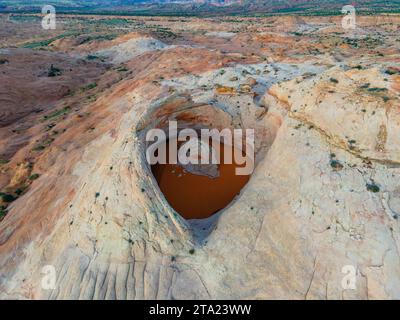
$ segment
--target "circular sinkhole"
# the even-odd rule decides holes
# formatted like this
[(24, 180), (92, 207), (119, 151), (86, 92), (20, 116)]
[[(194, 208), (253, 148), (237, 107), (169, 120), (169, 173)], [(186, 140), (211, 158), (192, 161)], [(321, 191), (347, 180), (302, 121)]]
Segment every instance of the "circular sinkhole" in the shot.
[[(138, 122), (136, 129), (141, 143), (141, 147), (146, 165), (143, 169), (154, 177), (151, 183), (163, 196), (163, 203), (167, 202), (172, 209), (185, 219), (192, 222), (205, 222), (210, 220), (237, 200), (238, 196), (249, 181), (257, 164), (264, 156), (275, 138), (277, 130), (281, 123), (279, 115), (273, 114), (266, 116), (265, 108), (258, 107), (246, 104), (242, 109), (193, 102), (189, 94), (177, 94), (159, 100), (147, 109)], [(171, 141), (179, 150), (183, 145), (200, 143), (202, 143), (199, 148), (200, 152), (193, 155), (202, 158), (202, 148), (211, 149), (210, 155), (212, 159), (213, 150), (218, 149), (216, 153), (220, 161), (216, 164), (212, 162), (207, 164), (201, 162), (195, 165), (169, 160)], [(159, 157), (157, 146), (164, 146), (160, 154), (166, 154), (167, 162), (149, 161), (149, 154)], [(192, 130), (192, 135), (198, 138), (196, 142), (191, 141), (192, 136), (188, 134), (186, 139), (180, 139), (181, 131)], [(212, 133), (209, 139), (203, 139), (202, 130), (217, 131), (216, 136)], [(176, 130), (170, 130), (170, 122), (176, 122)], [(156, 130), (161, 134), (148, 139)], [(231, 162), (225, 160), (225, 156), (231, 154)], [(227, 138), (224, 134), (231, 135), (231, 139)], [(249, 145), (248, 137), (253, 141)], [(238, 162), (235, 154), (240, 156)], [(253, 133), (248, 135), (248, 129)]]
[[(199, 153), (193, 152), (196, 148), (183, 150), (189, 158), (197, 157), (199, 163), (182, 163), (178, 157), (176, 163), (170, 162), (169, 152), (172, 141), (169, 139), (163, 143), (166, 151), (166, 163), (158, 163), (151, 165), (151, 170), (161, 190), (171, 207), (183, 217), (188, 220), (195, 219), (204, 219), (209, 217), (228, 206), (235, 198), (249, 181), (251, 174), (246, 174), (246, 170), (243, 170), (248, 162), (244, 152), (240, 148), (220, 142), (216, 145), (210, 140), (207, 145), (203, 142), (198, 142), (198, 147)], [(197, 143), (196, 140), (191, 139), (183, 142), (178, 141), (176, 149), (180, 150), (189, 144)], [(239, 164), (234, 154), (241, 154), (242, 156)], [(227, 152), (231, 154), (229, 161), (224, 161)], [(208, 159), (202, 151), (206, 152), (208, 147)], [(243, 172), (239, 175), (238, 172), (241, 167)]]

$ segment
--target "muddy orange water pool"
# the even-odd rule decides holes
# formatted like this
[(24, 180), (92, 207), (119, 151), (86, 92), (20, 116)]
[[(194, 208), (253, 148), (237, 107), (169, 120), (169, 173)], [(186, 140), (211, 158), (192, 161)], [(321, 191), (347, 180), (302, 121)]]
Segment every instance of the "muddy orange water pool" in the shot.
[[(196, 174), (187, 171), (180, 164), (156, 164), (151, 167), (153, 174), (157, 181), (160, 188), (170, 205), (182, 216), (187, 219), (201, 219), (209, 217), (226, 207), (249, 181), (250, 175), (236, 175), (235, 169), (245, 165), (237, 165), (236, 163), (228, 164), (222, 163), (218, 165), (219, 176), (213, 178), (208, 176)], [(221, 150), (221, 159), (223, 159), (223, 144)]]

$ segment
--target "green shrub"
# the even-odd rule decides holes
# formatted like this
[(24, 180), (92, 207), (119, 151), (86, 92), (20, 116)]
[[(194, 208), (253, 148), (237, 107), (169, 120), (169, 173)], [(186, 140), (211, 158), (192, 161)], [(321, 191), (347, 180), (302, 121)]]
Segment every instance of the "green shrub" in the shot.
[(94, 55), (89, 55), (85, 58), (88, 60), (95, 60), (99, 59), (99, 57)]
[(1, 191), (0, 196), (3, 202), (8, 203), (12, 202), (17, 198), (12, 195), (7, 193), (2, 193)]
[(56, 67), (52, 66), (54, 65), (52, 63), (48, 71), (48, 77), (53, 77), (60, 76), (62, 73), (60, 69)]
[(38, 179), (40, 175), (36, 173), (32, 174), (27, 178), (32, 181), (37, 179), (37, 177)]
[(335, 169), (336, 170), (342, 170), (343, 168), (343, 166), (338, 160), (332, 159), (330, 162), (331, 167)]
[(389, 69), (385, 70), (385, 73), (389, 75), (392, 75), (400, 73), (400, 71), (396, 69), (392, 68), (387, 68)]
[(383, 92), (388, 90), (385, 88), (371, 87), (373, 88), (370, 88), (366, 89), (370, 92)]
[(25, 190), (25, 187), (21, 188), (19, 188), (15, 190), (15, 195), (16, 193), (19, 197)]
[(61, 109), (57, 110), (53, 112), (49, 115), (44, 116), (45, 121), (46, 120), (58, 117), (64, 115), (69, 112), (71, 108), (67, 106)]
[(88, 90), (89, 90), (93, 89), (97, 87), (97, 83), (91, 83), (87, 85), (86, 86), (81, 88), (81, 91), (84, 92)]
[(0, 208), (0, 221), (7, 215), (8, 211), (4, 208)]
[(366, 186), (367, 190), (374, 193), (378, 193), (380, 190), (379, 186), (374, 183), (367, 183)]
[(39, 145), (34, 146), (32, 150), (35, 151), (41, 151), (45, 149), (45, 146), (41, 144), (37, 144)]

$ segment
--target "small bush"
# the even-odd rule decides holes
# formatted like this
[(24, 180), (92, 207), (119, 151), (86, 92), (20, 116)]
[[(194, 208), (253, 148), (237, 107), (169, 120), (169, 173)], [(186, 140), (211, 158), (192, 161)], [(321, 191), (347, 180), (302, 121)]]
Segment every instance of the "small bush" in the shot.
[(48, 77), (53, 77), (60, 76), (62, 73), (60, 69), (56, 67), (52, 66), (54, 65), (52, 64), (49, 69), (48, 72)]
[(8, 211), (4, 208), (0, 208), (0, 221), (7, 215)]
[(121, 72), (126, 72), (130, 70), (125, 67), (120, 67), (116, 69), (116, 71)]
[(88, 90), (89, 90), (93, 89), (97, 87), (97, 83), (91, 83), (86, 86), (81, 88), (81, 91), (84, 92)]
[(367, 190), (374, 193), (378, 193), (380, 190), (379, 186), (374, 183), (367, 183), (366, 186)]
[(41, 151), (45, 149), (45, 146), (41, 144), (37, 145), (31, 150), (36, 151)]
[(392, 75), (400, 73), (400, 71), (396, 69), (392, 68), (390, 68), (386, 70), (385, 73), (389, 75)]
[(0, 193), (0, 196), (3, 202), (8, 203), (9, 203), (15, 200), (17, 198), (12, 195), (7, 193)]
[(370, 88), (366, 89), (370, 92), (383, 92), (388, 90), (385, 88), (371, 87), (373, 88)]
[(22, 195), (23, 191), (24, 193), (25, 188), (19, 188), (15, 190), (15, 194), (19, 195), (18, 196)]
[(69, 112), (71, 108), (67, 106), (61, 109), (55, 111), (48, 115), (44, 116), (45, 121), (46, 120), (59, 117), (60, 116), (64, 115)]
[(99, 59), (99, 57), (95, 55), (89, 55), (85, 58), (88, 60), (95, 60)]
[(332, 159), (330, 162), (331, 167), (336, 170), (342, 170), (343, 168), (343, 166), (338, 160)]
[(37, 179), (37, 177), (38, 179), (40, 175), (36, 173), (35, 173), (31, 175), (27, 178), (32, 181)]

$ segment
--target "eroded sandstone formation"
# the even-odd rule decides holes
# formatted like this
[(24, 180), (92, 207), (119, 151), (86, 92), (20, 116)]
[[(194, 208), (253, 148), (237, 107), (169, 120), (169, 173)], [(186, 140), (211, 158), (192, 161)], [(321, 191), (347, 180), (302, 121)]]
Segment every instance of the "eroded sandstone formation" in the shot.
[[(203, 35), (193, 31), (208, 26), (197, 19), (189, 20), (186, 30), (178, 40), (162, 45), (145, 34), (138, 41), (138, 34), (125, 35), (110, 44), (86, 43), (72, 50), (74, 57), (81, 52), (102, 53), (105, 61), (98, 62), (95, 84), (60, 100), (53, 109), (71, 108), (62, 114), (30, 115), (37, 121), (21, 134), (21, 145), (9, 154), (9, 162), (2, 165), (1, 188), (11, 193), (19, 184), (26, 187), (21, 196), (7, 207), (8, 213), (0, 223), (0, 297), (28, 299), (289, 299), (400, 299), (400, 232), (398, 218), (400, 214), (400, 161), (399, 46), (393, 35), (398, 28), (398, 16), (382, 22), (361, 17), (358, 32), (351, 35), (358, 47), (336, 43), (346, 35), (330, 34), (338, 31), (337, 18), (298, 20), (268, 18), (261, 27), (246, 23), (242, 29), (228, 22), (221, 23), (220, 35), (211, 29)], [(171, 208), (160, 191), (145, 158), (145, 134), (150, 128), (163, 127), (168, 120), (178, 120), (191, 127), (232, 128), (254, 128), (256, 138), (256, 168), (249, 182), (231, 205), (209, 219), (186, 221)], [(55, 266), (57, 284), (53, 290), (43, 289), (43, 266)], [(10, 131), (16, 123), (0, 129), (1, 144), (7, 149), (16, 134)], [(356, 270), (354, 288), (345, 288), (343, 281), (348, 265)], [(377, 29), (385, 32), (387, 39), (377, 39), (370, 49), (366, 35), (373, 38)], [(145, 44), (126, 59), (124, 52), (133, 42)], [(33, 180), (26, 177), (35, 173), (41, 174)], [(11, 66), (15, 63), (13, 56), (7, 56)], [(303, 30), (304, 35), (292, 35), (297, 30)], [(52, 134), (52, 143), (43, 143)], [(92, 61), (84, 68), (94, 68)], [(39, 143), (45, 148), (34, 150)], [(236, 34), (226, 34), (232, 28)]]

